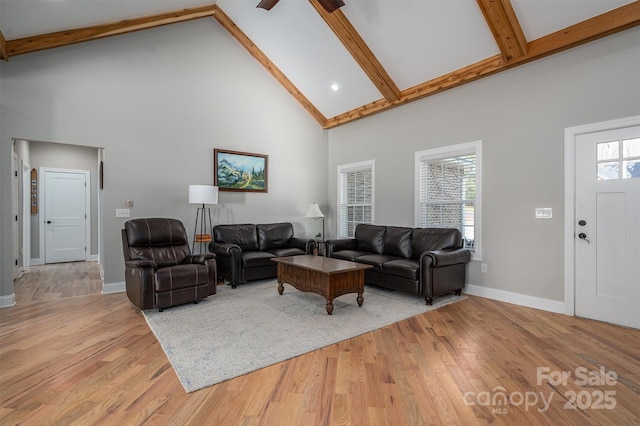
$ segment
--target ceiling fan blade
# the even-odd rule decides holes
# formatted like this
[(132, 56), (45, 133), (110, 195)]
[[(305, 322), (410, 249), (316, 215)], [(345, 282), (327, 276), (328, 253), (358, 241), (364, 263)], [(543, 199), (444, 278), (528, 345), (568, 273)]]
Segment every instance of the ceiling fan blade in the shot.
[(261, 0), (257, 6), (255, 7), (260, 8), (262, 8), (266, 10), (271, 10), (271, 8), (277, 4), (279, 0)]
[(344, 1), (340, 0), (318, 0), (318, 1), (323, 8), (329, 13), (333, 12), (339, 8), (345, 5)]

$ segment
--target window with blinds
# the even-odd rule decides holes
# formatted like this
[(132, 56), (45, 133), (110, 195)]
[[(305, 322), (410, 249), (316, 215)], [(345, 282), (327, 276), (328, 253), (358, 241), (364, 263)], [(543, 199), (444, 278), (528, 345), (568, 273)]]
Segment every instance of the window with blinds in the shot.
[(477, 253), (479, 246), (479, 156), (480, 142), (416, 153), (417, 183), (417, 226), (424, 227), (451, 228), (459, 229), (463, 236), (465, 247)]
[(373, 224), (374, 198), (374, 160), (365, 162), (345, 165), (338, 167), (338, 238), (350, 238), (354, 237), (356, 225), (362, 223)]

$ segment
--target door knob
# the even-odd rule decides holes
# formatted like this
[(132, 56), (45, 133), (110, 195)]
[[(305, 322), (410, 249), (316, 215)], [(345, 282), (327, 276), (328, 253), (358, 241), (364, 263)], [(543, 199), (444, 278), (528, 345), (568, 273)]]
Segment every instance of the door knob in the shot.
[(53, 222), (49, 220), (45, 222), (48, 224), (51, 224)]
[(585, 226), (586, 225), (586, 221), (585, 220), (581, 220), (577, 223), (581, 226)]
[(590, 242), (586, 237), (588, 236), (584, 233), (579, 233), (578, 237), (583, 240), (590, 244)]

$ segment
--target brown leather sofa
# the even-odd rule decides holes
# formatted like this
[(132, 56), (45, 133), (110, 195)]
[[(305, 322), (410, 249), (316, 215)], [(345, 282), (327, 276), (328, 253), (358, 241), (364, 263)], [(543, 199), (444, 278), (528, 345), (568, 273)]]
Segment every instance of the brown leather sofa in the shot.
[(325, 242), (328, 256), (335, 258), (368, 264), (374, 267), (365, 271), (365, 283), (424, 296), (427, 305), (431, 305), (435, 297), (453, 292), (459, 296), (465, 285), (466, 265), (471, 259), (470, 251), (463, 248), (461, 232), (456, 229), (428, 228), (415, 228), (358, 224), (355, 231), (355, 238), (329, 240)]
[(164, 218), (150, 218), (148, 219), (133, 219), (126, 222), (121, 232), (125, 265), (126, 293), (131, 302), (140, 309), (158, 308), (161, 312), (164, 308), (186, 303), (197, 302), (217, 292), (217, 270), (215, 256), (210, 253), (195, 255), (191, 254), (184, 225), (179, 220)]
[(279, 257), (311, 254), (315, 247), (315, 240), (309, 239), (295, 238), (292, 223), (257, 224), (240, 224), (218, 225), (213, 227), (213, 241), (209, 245), (209, 251), (215, 253), (220, 277), (231, 284), (232, 288), (236, 288), (238, 283), (243, 283), (247, 281), (276, 277), (277, 273), (277, 264), (270, 259)]

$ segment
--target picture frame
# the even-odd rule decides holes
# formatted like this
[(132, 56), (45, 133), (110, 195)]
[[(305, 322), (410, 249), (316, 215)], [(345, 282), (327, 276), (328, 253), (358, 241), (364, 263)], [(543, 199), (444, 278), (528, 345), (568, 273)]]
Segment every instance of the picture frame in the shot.
[(218, 149), (214, 149), (214, 185), (218, 187), (219, 191), (242, 192), (249, 192), (268, 193), (268, 155)]

